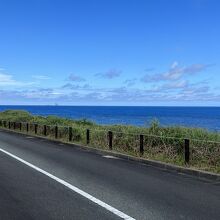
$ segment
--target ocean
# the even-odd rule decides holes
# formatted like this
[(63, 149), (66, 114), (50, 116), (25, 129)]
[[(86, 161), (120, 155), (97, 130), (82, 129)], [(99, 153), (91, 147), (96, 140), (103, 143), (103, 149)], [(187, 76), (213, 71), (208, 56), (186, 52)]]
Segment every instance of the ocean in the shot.
[(0, 106), (0, 111), (8, 109), (21, 109), (26, 110), (32, 113), (32, 114), (45, 116), (49, 115), (53, 115), (75, 119), (80, 119), (85, 118), (93, 121), (99, 124), (121, 124), (141, 126), (149, 126), (151, 121), (154, 119), (160, 120), (159, 121), (162, 126), (169, 126), (174, 125), (192, 127), (198, 127), (203, 128), (214, 131), (220, 131), (220, 107), (134, 107), (129, 106), (123, 107), (117, 106)]

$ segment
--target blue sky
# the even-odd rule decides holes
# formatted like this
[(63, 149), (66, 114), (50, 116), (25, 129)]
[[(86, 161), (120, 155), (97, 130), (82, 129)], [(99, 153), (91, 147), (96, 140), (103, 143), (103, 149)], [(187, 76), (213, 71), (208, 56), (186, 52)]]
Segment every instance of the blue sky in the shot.
[(220, 2), (216, 0), (71, 0), (28, 0), (24, 1), (0, 0), (0, 104), (34, 104), (51, 105), (55, 104), (64, 105), (161, 105), (195, 106), (200, 105), (207, 106), (220, 106), (220, 18)]

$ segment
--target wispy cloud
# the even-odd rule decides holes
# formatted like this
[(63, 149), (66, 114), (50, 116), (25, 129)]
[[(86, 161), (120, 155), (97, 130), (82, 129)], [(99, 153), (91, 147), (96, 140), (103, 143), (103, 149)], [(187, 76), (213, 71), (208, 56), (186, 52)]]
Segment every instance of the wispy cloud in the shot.
[(81, 85), (77, 84), (68, 83), (64, 85), (60, 88), (65, 89), (69, 89), (73, 90), (78, 89), (89, 89), (92, 87), (88, 84)]
[(84, 78), (78, 75), (74, 74), (70, 74), (68, 78), (68, 80), (76, 82), (81, 82), (86, 81)]
[(0, 73), (0, 83), (3, 84), (8, 84), (13, 83), (16, 81), (14, 80), (13, 80), (11, 75)]
[(35, 98), (40, 99), (48, 99), (53, 98), (51, 99), (57, 98), (64, 94), (63, 92), (52, 88), (41, 88), (39, 89), (27, 90), (21, 91), (22, 96), (29, 99), (37, 99)]
[(172, 81), (177, 80), (188, 74), (189, 75), (195, 74), (206, 70), (209, 67), (213, 65), (207, 64), (191, 64), (193, 65), (183, 67), (178, 64), (179, 63), (175, 61), (167, 72), (156, 74), (146, 74), (143, 78), (142, 76), (141, 81), (145, 82), (149, 82), (168, 81)]
[(0, 86), (27, 86), (35, 84), (34, 82), (23, 82), (15, 80), (12, 75), (7, 74), (3, 73), (0, 73)]
[(169, 90), (176, 90), (188, 88), (190, 85), (188, 81), (186, 80), (176, 80), (178, 81), (173, 81), (163, 84), (159, 86), (154, 86), (155, 91), (159, 91), (166, 92)]
[[(211, 65), (197, 64), (182, 67), (177, 62), (173, 62), (168, 71), (163, 73), (154, 75), (150, 74), (151, 84), (140, 84), (139, 79), (137, 78), (129, 78), (122, 82), (121, 86), (116, 86), (110, 83), (107, 87), (105, 84), (101, 85), (83, 83), (84, 79), (77, 75), (71, 74), (69, 77), (69, 81), (62, 85), (48, 85), (48, 88), (42, 87), (43, 88), (35, 87), (41, 85), (29, 86), (33, 82), (24, 82), (18, 81), (10, 74), (6, 74), (4, 71), (0, 72), (0, 98), (1, 102), (9, 103), (9, 100), (13, 100), (14, 103), (19, 103), (19, 101), (23, 103), (52, 103), (79, 104), (98, 103), (102, 104), (106, 103), (110, 104), (114, 103), (115, 104), (137, 104), (148, 103), (152, 104), (156, 102), (160, 103), (165, 102), (167, 103), (172, 101), (182, 103), (185, 101), (191, 103), (195, 101), (220, 102), (220, 88), (211, 88), (210, 79), (204, 79), (198, 82), (193, 79), (185, 77), (190, 75), (199, 73), (207, 69)], [(109, 79), (120, 76), (121, 71), (116, 70), (113, 70), (97, 75)], [(39, 75), (34, 79), (46, 79), (46, 76)]]
[(124, 84), (129, 87), (134, 86), (136, 84), (137, 78), (132, 78), (134, 79), (128, 79), (124, 81)]
[[(102, 88), (97, 89), (95, 88), (82, 90), (81, 87), (76, 87), (71, 90), (67, 90), (60, 88), (40, 88), (36, 89), (14, 90), (0, 90), (0, 100), (7, 100), (12, 99), (17, 101), (22, 100), (28, 103), (32, 101), (47, 103), (47, 102), (66, 103), (113, 103), (153, 103), (158, 101), (161, 102), (171, 102), (173, 101), (182, 103), (185, 101), (191, 101), (189, 102), (198, 101), (220, 101), (220, 90), (213, 91), (210, 86), (202, 83), (191, 84), (187, 81), (180, 81), (178, 82), (174, 82), (168, 83), (156, 88), (154, 87), (147, 89), (132, 88), (124, 87), (119, 87), (110, 89)], [(67, 84), (66, 87), (72, 86)]]
[(100, 77), (110, 79), (116, 78), (120, 76), (122, 72), (123, 71), (115, 69), (111, 69), (105, 72), (101, 73), (99, 73), (96, 74), (94, 75)]

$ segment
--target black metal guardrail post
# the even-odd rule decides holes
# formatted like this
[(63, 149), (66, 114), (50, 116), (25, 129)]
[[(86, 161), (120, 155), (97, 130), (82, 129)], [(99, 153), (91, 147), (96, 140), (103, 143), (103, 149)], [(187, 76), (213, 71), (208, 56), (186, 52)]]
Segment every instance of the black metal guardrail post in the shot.
[(20, 121), (19, 125), (19, 129), (21, 132), (22, 128), (22, 123)]
[(34, 124), (34, 129), (36, 135), (37, 133), (38, 124)]
[(58, 137), (58, 126), (55, 126), (55, 139), (59, 138)]
[(6, 122), (5, 120), (4, 122), (4, 127), (6, 128), (7, 127)]
[(45, 137), (47, 134), (47, 126), (45, 125), (44, 124), (44, 128), (43, 133)]
[(29, 123), (26, 123), (26, 130), (28, 134), (29, 131)]
[(16, 128), (16, 122), (13, 122), (14, 127), (14, 131)]
[(68, 131), (69, 129), (69, 141), (72, 141), (73, 136), (72, 127), (69, 127)]
[(140, 152), (140, 155), (143, 155), (144, 151), (144, 136), (142, 135), (140, 135), (140, 150), (139, 148)]
[(10, 130), (11, 128), (11, 122), (9, 120), (8, 127)]
[(108, 140), (109, 144), (108, 142), (109, 146), (109, 149), (112, 150), (112, 146), (113, 132), (112, 131), (108, 131)]
[(189, 164), (190, 156), (190, 152), (189, 147), (190, 143), (189, 139), (185, 139), (184, 142), (184, 155), (185, 163), (188, 164)]
[(87, 146), (90, 142), (90, 130), (88, 128), (86, 131), (86, 140)]

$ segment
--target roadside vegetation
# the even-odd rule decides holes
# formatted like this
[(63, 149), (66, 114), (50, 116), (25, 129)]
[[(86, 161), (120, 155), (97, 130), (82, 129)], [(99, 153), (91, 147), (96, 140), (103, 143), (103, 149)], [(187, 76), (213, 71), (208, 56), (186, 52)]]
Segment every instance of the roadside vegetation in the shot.
[[(89, 120), (85, 119), (76, 120), (54, 116), (48, 116), (46, 117), (33, 115), (26, 111), (16, 110), (8, 110), (6, 111), (0, 112), (0, 120), (5, 121), (30, 123), (30, 133), (34, 134), (33, 124), (38, 124), (38, 135), (42, 135), (43, 125), (47, 125), (48, 129), (48, 138), (54, 138), (54, 128), (57, 124), (59, 131), (58, 138), (64, 141), (68, 141), (68, 127), (72, 127), (73, 131), (73, 136), (72, 141), (75, 143), (86, 144), (86, 130), (90, 129), (90, 146), (104, 149), (108, 149), (108, 140), (107, 131), (113, 131), (113, 150), (124, 153), (136, 156), (140, 156), (139, 151), (140, 139), (140, 134), (144, 134), (144, 153), (142, 157), (149, 159), (157, 160), (178, 165), (194, 167), (200, 169), (220, 173), (220, 133), (214, 132), (199, 128), (191, 128), (176, 126), (162, 127), (157, 120), (153, 120), (150, 127), (141, 127), (122, 125), (99, 125)], [(184, 139), (190, 139), (190, 162), (187, 166), (184, 161)], [(25, 127), (23, 127), (21, 131), (25, 132)], [(3, 126), (1, 122), (1, 127)]]

